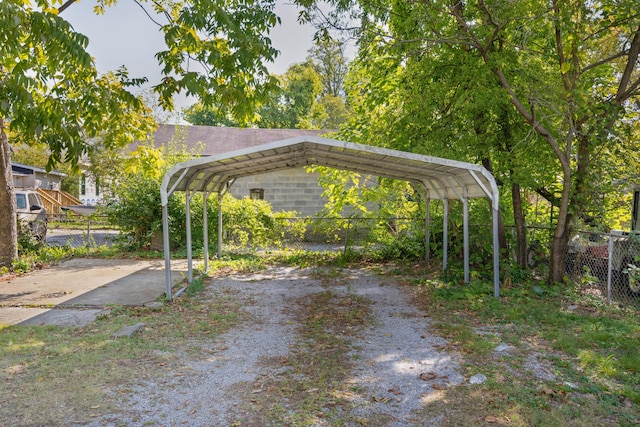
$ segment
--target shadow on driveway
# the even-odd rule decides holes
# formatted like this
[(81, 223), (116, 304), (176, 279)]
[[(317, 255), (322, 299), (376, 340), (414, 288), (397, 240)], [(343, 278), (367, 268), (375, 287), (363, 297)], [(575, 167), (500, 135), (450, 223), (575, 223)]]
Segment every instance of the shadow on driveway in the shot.
[[(102, 259), (76, 258), (29, 274), (0, 282), (0, 324), (80, 326), (87, 324), (105, 311), (106, 307), (112, 305), (122, 305), (141, 306), (157, 300), (165, 291), (164, 260)], [(186, 271), (186, 260), (177, 260), (172, 262), (172, 277), (174, 285), (181, 281)]]

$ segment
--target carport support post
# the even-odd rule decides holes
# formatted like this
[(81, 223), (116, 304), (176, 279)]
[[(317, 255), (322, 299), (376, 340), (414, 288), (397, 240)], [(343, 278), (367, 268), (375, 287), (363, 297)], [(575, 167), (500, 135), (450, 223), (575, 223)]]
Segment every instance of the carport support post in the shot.
[(443, 199), (443, 273), (446, 272), (448, 261), (448, 225), (449, 203), (449, 199)]
[(166, 288), (165, 291), (168, 302), (172, 300), (172, 292), (171, 285), (172, 281), (171, 276), (170, 249), (169, 237), (168, 216), (168, 206), (165, 202), (162, 206), (163, 230), (163, 245), (165, 260), (165, 284)]
[(208, 246), (208, 219), (207, 204), (208, 192), (204, 191), (203, 194), (203, 245), (204, 267), (205, 274), (208, 270), (208, 261), (209, 257)]
[(430, 202), (431, 202), (430, 198), (426, 198), (425, 203), (426, 208), (425, 213), (425, 262), (428, 263), (430, 256), (430, 224), (431, 220), (430, 215)]
[(447, 263), (449, 259), (449, 199), (442, 199), (442, 207), (444, 212), (442, 222), (442, 272), (447, 271)]
[(191, 212), (190, 210), (191, 194), (189, 190), (186, 190), (186, 242), (187, 250), (188, 272), (188, 283), (191, 283), (193, 280), (193, 272), (192, 249), (191, 223)]
[(468, 199), (468, 195), (465, 187), (465, 192), (463, 200), (463, 246), (464, 268), (464, 283), (468, 284), (470, 280), (469, 267), (469, 229), (468, 224), (469, 216)]
[(496, 298), (500, 296), (499, 259), (500, 256), (499, 251), (500, 251), (499, 234), (498, 220), (499, 216), (499, 204), (498, 202), (499, 198), (497, 188), (494, 192), (494, 196), (492, 202), (492, 210), (493, 216), (492, 220), (493, 230), (493, 248), (494, 280), (494, 295)]
[(218, 246), (217, 251), (217, 256), (219, 259), (222, 258), (222, 235), (223, 231), (222, 228), (223, 224), (222, 203), (222, 199), (223, 195), (221, 191), (218, 191), (218, 231), (217, 242)]

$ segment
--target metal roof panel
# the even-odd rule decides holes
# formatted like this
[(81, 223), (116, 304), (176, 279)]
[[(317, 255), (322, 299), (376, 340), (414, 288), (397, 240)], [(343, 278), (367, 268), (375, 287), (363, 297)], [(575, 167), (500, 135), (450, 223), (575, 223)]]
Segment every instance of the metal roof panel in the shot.
[(483, 167), (475, 164), (335, 140), (306, 135), (250, 147), (217, 155), (198, 158), (177, 164), (166, 173), (161, 188), (164, 205), (169, 194), (174, 191), (183, 191), (188, 188), (195, 191), (211, 191), (222, 184), (221, 177), (226, 181), (248, 176), (270, 172), (281, 169), (313, 165), (327, 166), (339, 169), (349, 170), (377, 176), (420, 182), (426, 187), (431, 198), (440, 199), (444, 198), (449, 199), (463, 197), (489, 197), (493, 199), (497, 196), (497, 187), (491, 174)]

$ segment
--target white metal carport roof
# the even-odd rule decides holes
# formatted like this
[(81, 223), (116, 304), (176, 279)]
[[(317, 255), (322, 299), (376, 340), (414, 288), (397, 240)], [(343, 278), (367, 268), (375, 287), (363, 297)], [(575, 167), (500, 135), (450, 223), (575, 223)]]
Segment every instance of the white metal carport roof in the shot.
[[(324, 166), (366, 174), (409, 181), (423, 188), (427, 199), (440, 199), (446, 203), (455, 198), (464, 203), (465, 265), (465, 281), (468, 281), (468, 198), (488, 197), (492, 202), (494, 261), (494, 294), (498, 297), (499, 289), (497, 217), (499, 201), (499, 193), (494, 177), (484, 167), (475, 164), (335, 140), (311, 136), (302, 136), (212, 156), (198, 158), (177, 164), (166, 173), (161, 186), (166, 274), (167, 278), (167, 296), (171, 299), (170, 261), (167, 206), (168, 198), (174, 191), (197, 192), (223, 192), (229, 184), (238, 178), (266, 173), (281, 169), (294, 168), (310, 165)], [(189, 262), (189, 279), (192, 280), (191, 265), (189, 195), (187, 201), (187, 247)], [(221, 221), (219, 217), (219, 247), (220, 252)], [(205, 243), (205, 269), (208, 256)], [(445, 264), (446, 268), (446, 249), (445, 245)], [(445, 234), (447, 229), (445, 217)]]

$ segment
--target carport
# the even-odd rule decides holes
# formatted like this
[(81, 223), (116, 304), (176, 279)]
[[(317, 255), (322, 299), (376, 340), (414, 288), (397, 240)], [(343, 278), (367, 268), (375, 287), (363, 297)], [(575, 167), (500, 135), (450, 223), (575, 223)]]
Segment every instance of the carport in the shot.
[[(186, 195), (186, 234), (189, 282), (193, 281), (190, 201), (194, 192), (202, 192), (204, 196), (204, 270), (208, 270), (208, 236), (206, 199), (209, 193), (218, 193), (218, 202), (222, 204), (222, 196), (238, 178), (271, 172), (275, 170), (315, 165), (358, 172), (363, 174), (408, 181), (425, 196), (426, 204), (426, 247), (429, 248), (430, 200), (440, 200), (444, 203), (443, 246), (443, 270), (448, 266), (448, 204), (450, 200), (460, 200), (463, 205), (463, 250), (465, 283), (469, 283), (468, 199), (473, 198), (489, 198), (491, 202), (493, 243), (494, 295), (499, 297), (499, 257), (498, 224), (499, 192), (494, 178), (490, 172), (480, 165), (318, 137), (302, 136), (212, 156), (202, 157), (177, 164), (165, 174), (161, 187), (166, 286), (167, 299), (172, 300), (169, 236), (168, 225), (168, 198), (174, 191), (184, 191)], [(218, 210), (218, 257), (222, 251), (222, 205)], [(425, 250), (428, 262), (429, 251)]]

